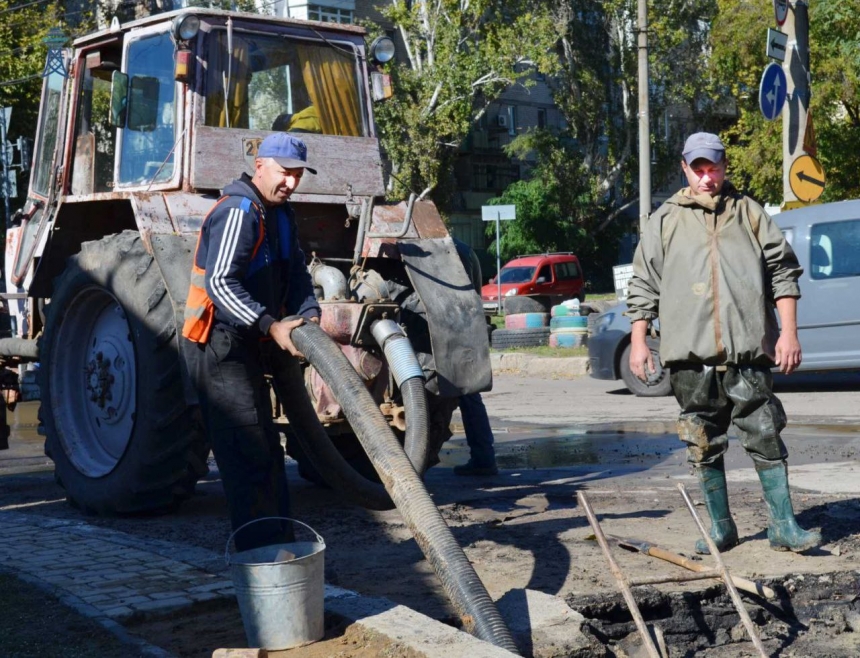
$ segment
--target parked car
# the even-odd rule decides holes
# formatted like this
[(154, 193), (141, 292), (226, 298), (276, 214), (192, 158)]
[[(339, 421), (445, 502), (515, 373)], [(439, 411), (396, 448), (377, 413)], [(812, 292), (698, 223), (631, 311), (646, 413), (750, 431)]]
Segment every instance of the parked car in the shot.
[[(805, 207), (777, 214), (774, 218), (793, 248), (804, 271), (800, 279), (802, 297), (798, 304), (798, 333), (803, 353), (803, 360), (799, 370), (814, 371), (855, 370), (860, 368), (860, 199)], [(630, 391), (640, 396), (657, 396), (670, 394), (668, 370), (660, 366), (648, 382), (641, 381), (631, 373), (628, 365), (631, 325), (624, 313), (628, 305), (620, 302), (595, 318), (588, 346), (592, 377), (611, 380), (622, 379)], [(656, 365), (659, 361), (659, 323), (656, 324), (657, 337), (648, 339)]]
[[(583, 302), (585, 298), (583, 273), (577, 257), (569, 252), (517, 256), (506, 264), (500, 271), (501, 293), (503, 300), (503, 310), (511, 313), (534, 312), (548, 312), (551, 306), (570, 299), (577, 298)], [(485, 313), (496, 313), (499, 309), (499, 282), (495, 277), (480, 290)], [(510, 303), (513, 297), (521, 298), (514, 303)]]

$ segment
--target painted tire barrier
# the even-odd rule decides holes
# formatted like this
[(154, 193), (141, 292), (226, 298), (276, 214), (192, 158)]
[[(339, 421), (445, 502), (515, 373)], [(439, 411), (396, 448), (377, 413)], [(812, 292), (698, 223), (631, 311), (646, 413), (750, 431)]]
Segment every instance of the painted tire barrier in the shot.
[(560, 305), (552, 308), (553, 317), (550, 322), (550, 346), (556, 348), (574, 348), (586, 345), (589, 317), (587, 316), (579, 315), (579, 310), (564, 305)]
[(512, 329), (538, 328), (547, 326), (549, 322), (549, 314), (545, 313), (518, 313), (505, 316), (505, 329)]
[(551, 312), (552, 317), (556, 317), (573, 316), (580, 315), (580, 310), (575, 309), (569, 306), (563, 304), (559, 304), (552, 307)]
[(549, 344), (550, 330), (547, 326), (537, 328), (511, 329), (498, 329), (493, 332), (492, 337), (492, 347), (495, 349), (504, 349), (520, 347), (532, 347), (545, 346)]
[(549, 340), (550, 347), (559, 348), (573, 348), (582, 346), (585, 342), (586, 334), (577, 332), (566, 332), (562, 333), (559, 332), (555, 333), (551, 333)]
[(548, 298), (544, 297), (523, 296), (515, 295), (517, 296), (503, 297), (503, 309), (505, 314), (536, 313), (549, 313), (550, 305)]
[(589, 317), (576, 315), (577, 316), (557, 316), (552, 318), (550, 322), (550, 327), (552, 330), (577, 328), (587, 332), (588, 318)]

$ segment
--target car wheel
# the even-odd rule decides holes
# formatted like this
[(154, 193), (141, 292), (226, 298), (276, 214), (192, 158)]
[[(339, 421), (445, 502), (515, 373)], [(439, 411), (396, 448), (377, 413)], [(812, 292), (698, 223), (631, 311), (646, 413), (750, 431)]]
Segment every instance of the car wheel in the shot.
[(647, 342), (650, 349), (655, 366), (656, 372), (650, 375), (647, 382), (640, 380), (630, 369), (629, 363), (631, 348), (629, 342), (621, 356), (619, 367), (621, 377), (628, 389), (638, 397), (661, 397), (671, 394), (670, 373), (669, 369), (662, 366), (660, 362), (659, 351), (659, 343), (649, 339)]

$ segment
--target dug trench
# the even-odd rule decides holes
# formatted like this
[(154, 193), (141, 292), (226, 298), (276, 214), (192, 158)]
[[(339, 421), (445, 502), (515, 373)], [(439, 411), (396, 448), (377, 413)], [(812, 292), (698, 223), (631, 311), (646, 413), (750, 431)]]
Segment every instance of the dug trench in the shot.
[[(769, 655), (828, 658), (855, 658), (860, 651), (860, 582), (856, 571), (814, 575), (793, 574), (784, 579), (765, 581), (777, 592), (777, 599), (771, 602), (755, 597), (743, 596), (744, 603)], [(662, 592), (653, 587), (637, 588), (633, 594), (646, 623), (660, 627), (672, 658), (697, 656), (729, 658), (756, 655), (746, 630), (725, 588), (720, 584), (695, 591)], [(638, 645), (638, 635), (628, 608), (620, 595), (570, 596), (566, 598), (567, 604), (586, 618), (591, 631), (607, 648), (611, 655), (623, 655), (622, 646)]]

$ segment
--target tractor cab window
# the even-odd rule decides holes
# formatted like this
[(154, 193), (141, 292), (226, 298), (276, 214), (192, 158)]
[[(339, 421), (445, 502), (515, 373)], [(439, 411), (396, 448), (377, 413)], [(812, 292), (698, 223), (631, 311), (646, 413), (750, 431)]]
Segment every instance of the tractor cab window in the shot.
[(47, 77), (44, 87), (38, 134), (39, 141), (36, 148), (36, 154), (33, 164), (33, 176), (31, 186), (34, 193), (45, 197), (49, 196), (51, 181), (51, 166), (54, 156), (58, 135), (61, 100), (64, 78), (61, 73), (54, 71)]
[(174, 79), (174, 44), (166, 32), (134, 40), (128, 47), (126, 68), (127, 82), (126, 110), (124, 116), (118, 181), (120, 185), (146, 185), (170, 181), (173, 177), (176, 159), (176, 83)]
[(231, 52), (228, 48), (228, 35), (224, 29), (210, 35), (207, 81), (205, 124), (213, 127), (312, 133), (347, 136), (360, 136), (366, 133), (361, 109), (357, 67), (357, 59), (349, 45), (332, 45), (295, 40), (280, 36), (262, 36), (233, 31)]
[(74, 153), (71, 180), (71, 193), (76, 196), (112, 190), (113, 184), (113, 172), (116, 142), (116, 130), (110, 125), (109, 116), (112, 72), (118, 70), (121, 56), (118, 45), (104, 45), (99, 49), (86, 52), (82, 58), (83, 70), (81, 83), (78, 89), (77, 115), (75, 124)]

